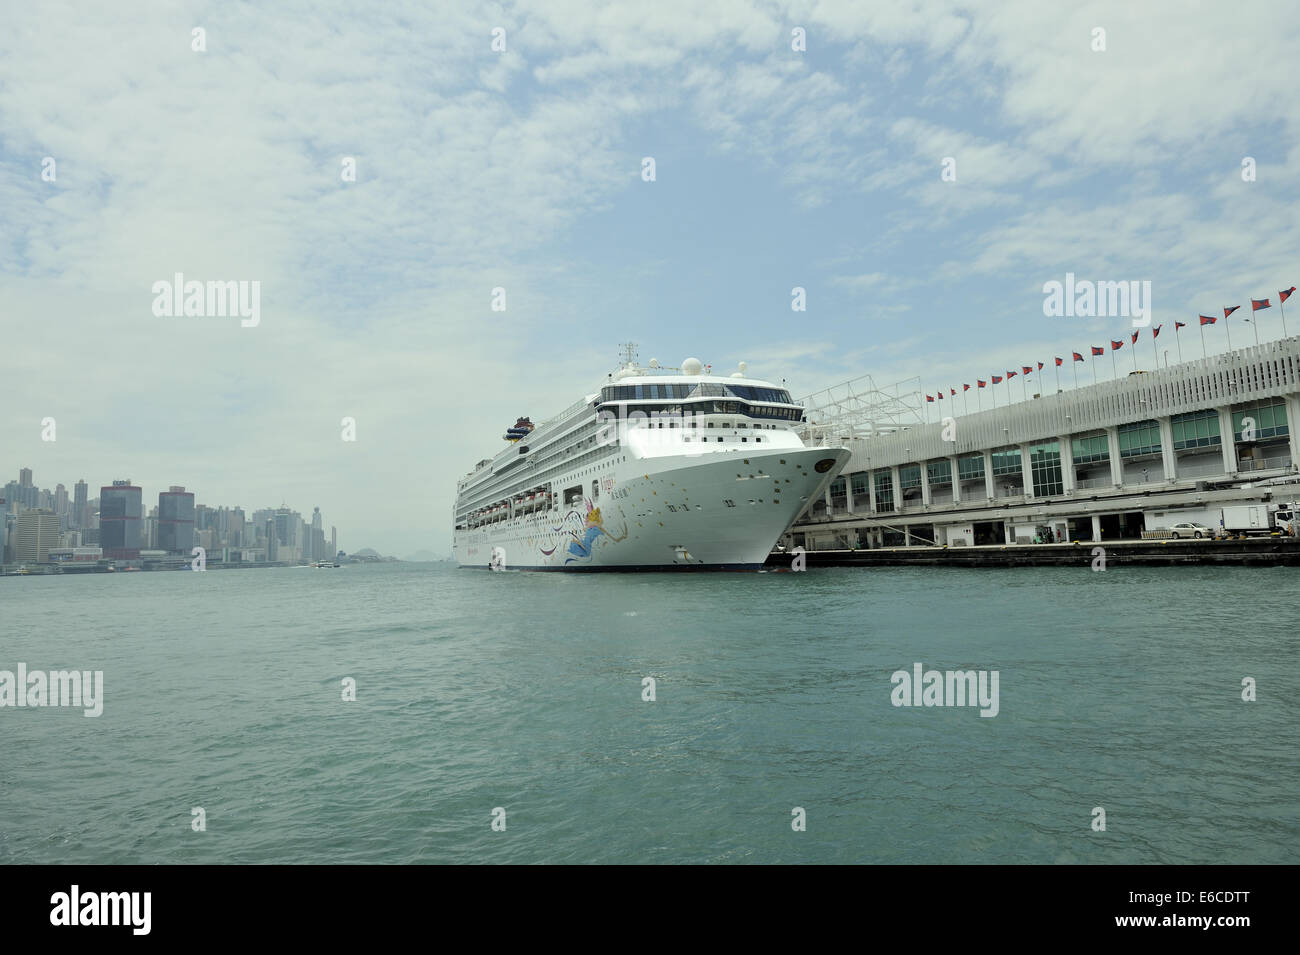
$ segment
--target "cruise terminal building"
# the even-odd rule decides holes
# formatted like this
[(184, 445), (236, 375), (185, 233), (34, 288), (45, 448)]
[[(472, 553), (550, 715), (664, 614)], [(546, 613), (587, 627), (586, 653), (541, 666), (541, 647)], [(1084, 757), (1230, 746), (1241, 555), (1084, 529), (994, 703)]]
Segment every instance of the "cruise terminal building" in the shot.
[(1217, 528), (1223, 506), (1293, 500), (1300, 495), (1300, 451), (1293, 423), (1300, 421), (1300, 337), (1291, 337), (1157, 369), (965, 414), (961, 399), (935, 402), (942, 420), (922, 422), (914, 397), (911, 424), (897, 415), (897, 402), (890, 403), (885, 425), (871, 419), (869, 403), (851, 417), (808, 407), (807, 436), (812, 442), (849, 447), (852, 457), (821, 499), (813, 500), (780, 542), (789, 549), (840, 550), (898, 546), (956, 546), (1026, 544), (1041, 540), (1089, 542), (1135, 538), (1186, 520)]

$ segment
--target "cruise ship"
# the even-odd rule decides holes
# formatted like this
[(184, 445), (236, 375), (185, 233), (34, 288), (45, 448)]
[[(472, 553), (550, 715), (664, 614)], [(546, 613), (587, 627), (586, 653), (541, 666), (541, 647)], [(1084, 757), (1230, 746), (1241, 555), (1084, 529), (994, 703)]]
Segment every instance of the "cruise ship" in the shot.
[(523, 417), (505, 432), (506, 450), (480, 463), (458, 483), (454, 514), (454, 552), (460, 566), (501, 570), (754, 570), (762, 566), (775, 543), (807, 506), (822, 495), (850, 457), (846, 448), (806, 447), (798, 433), (804, 411), (783, 387), (747, 376), (745, 363), (732, 375), (715, 377), (698, 359), (687, 358), (679, 368), (639, 367), (631, 355), (604, 385), (553, 418), (536, 425)]

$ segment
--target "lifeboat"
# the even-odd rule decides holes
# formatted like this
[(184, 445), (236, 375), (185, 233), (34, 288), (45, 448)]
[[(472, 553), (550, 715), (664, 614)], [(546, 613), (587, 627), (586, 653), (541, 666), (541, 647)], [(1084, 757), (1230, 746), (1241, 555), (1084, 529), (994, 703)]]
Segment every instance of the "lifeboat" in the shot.
[(510, 442), (515, 442), (525, 437), (533, 431), (535, 426), (528, 417), (520, 417), (514, 426), (507, 428), (506, 432), (503, 439)]

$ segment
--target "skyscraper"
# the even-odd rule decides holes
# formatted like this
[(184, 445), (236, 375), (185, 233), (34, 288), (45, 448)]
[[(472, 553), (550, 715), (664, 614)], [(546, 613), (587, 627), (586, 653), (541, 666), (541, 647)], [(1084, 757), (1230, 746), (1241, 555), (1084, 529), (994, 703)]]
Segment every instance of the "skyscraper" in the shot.
[(33, 486), (32, 475), (33, 473), (31, 468), (21, 468), (19, 475), (19, 483), (21, 487), (28, 488)]
[(48, 553), (51, 548), (59, 546), (59, 519), (52, 509), (29, 509), (22, 512), (15, 521), (12, 545), (13, 560), (43, 563), (48, 562)]
[(141, 545), (141, 526), (143, 514), (142, 499), (142, 488), (131, 485), (130, 479), (114, 480), (111, 486), (101, 486), (100, 501), (100, 542), (105, 558), (122, 559), (139, 558)]
[(87, 498), (88, 486), (84, 479), (80, 479), (74, 487), (73, 506), (70, 524), (79, 529), (89, 525), (89, 516), (87, 512)]
[(308, 552), (303, 555), (305, 559), (316, 560), (324, 557), (324, 539), (322, 523), (322, 517), (318, 506), (313, 508), (313, 514), (311, 524), (311, 532), (307, 535), (308, 543)]
[(186, 491), (183, 486), (171, 486), (168, 491), (159, 493), (158, 514), (158, 548), (173, 553), (190, 554), (194, 545), (195, 513), (194, 493)]

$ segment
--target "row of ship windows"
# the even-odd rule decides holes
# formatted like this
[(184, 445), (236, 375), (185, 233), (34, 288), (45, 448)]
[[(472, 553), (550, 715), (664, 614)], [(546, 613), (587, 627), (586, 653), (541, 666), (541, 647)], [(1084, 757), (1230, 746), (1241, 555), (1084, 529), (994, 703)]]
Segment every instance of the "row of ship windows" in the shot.
[[(490, 509), (503, 508), (511, 501), (511, 497), (507, 497), (477, 508), (468, 515), (467, 520), (472, 522), (468, 526), (478, 526), (489, 523), (494, 523), (508, 518), (508, 512), (501, 512), (500, 516), (489, 519), (481, 519)], [(570, 479), (596, 473), (616, 462), (612, 459), (600, 466), (586, 468), (573, 474)], [(567, 489), (564, 493), (564, 502), (566, 506), (572, 503), (571, 492), (577, 492), (577, 496), (581, 497), (581, 485)], [(550, 483), (546, 485), (549, 506), (544, 509), (550, 510), (555, 507), (554, 495), (549, 493)], [(592, 481), (593, 499), (598, 496), (598, 482)], [(622, 456), (615, 460), (620, 463), (626, 462), (626, 457)], [(459, 524), (457, 529), (462, 529), (467, 525)], [(520, 492), (512, 491), (512, 495)], [(534, 504), (534, 510), (538, 505)]]
[(742, 385), (724, 385), (720, 383), (646, 383), (631, 385), (614, 385), (603, 387), (601, 395), (601, 401), (618, 401), (652, 399), (680, 399), (696, 397), (724, 397), (733, 396), (748, 400), (791, 404), (792, 400), (789, 392), (781, 389)]
[[(733, 425), (731, 421), (723, 421), (719, 422), (709, 421), (704, 426), (710, 429), (717, 427), (723, 429), (729, 428), (763, 430), (761, 429), (776, 430), (779, 426), (758, 424), (749, 425), (745, 422), (737, 422)], [(650, 420), (643, 426), (650, 428), (675, 428), (679, 426), (677, 419), (666, 420)], [(698, 422), (683, 423), (679, 424), (684, 430), (688, 428), (694, 430), (698, 428)]]
[(760, 406), (752, 406), (742, 401), (697, 401), (687, 404), (651, 405), (600, 405), (601, 415), (624, 417), (646, 417), (667, 416), (679, 418), (688, 418), (709, 414), (742, 414), (752, 418), (775, 419), (798, 421), (802, 419), (803, 409), (796, 407), (785, 408)]

